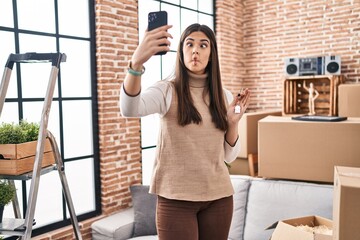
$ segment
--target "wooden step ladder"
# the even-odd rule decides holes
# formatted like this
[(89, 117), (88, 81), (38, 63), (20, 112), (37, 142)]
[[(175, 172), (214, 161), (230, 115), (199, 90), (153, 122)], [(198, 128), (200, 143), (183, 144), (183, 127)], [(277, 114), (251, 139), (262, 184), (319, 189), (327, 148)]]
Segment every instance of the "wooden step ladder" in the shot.
[[(4, 218), (0, 226), (0, 235), (5, 235), (18, 236), (22, 240), (30, 240), (33, 227), (35, 223), (34, 216), (40, 180), (40, 176), (54, 170), (58, 170), (64, 196), (67, 204), (74, 232), (77, 240), (82, 240), (81, 234), (70, 192), (64, 169), (64, 165), (57, 144), (53, 135), (47, 129), (50, 110), (59, 69), (60, 63), (66, 61), (66, 55), (62, 53), (25, 53), (23, 54), (10, 54), (6, 64), (0, 87), (0, 117), (3, 108), (12, 70), (15, 63), (30, 63), (51, 62), (52, 66), (46, 94), (44, 101), (37, 144), (33, 169), (31, 172), (19, 175), (0, 175), (0, 179), (5, 179), (14, 185), (14, 180), (31, 180), (30, 189), (28, 199), (28, 205), (26, 210), (25, 219), (21, 218), (20, 210), (17, 196), (13, 199), (13, 204), (15, 219)], [(51, 145), (55, 160), (55, 164), (48, 167), (42, 168), (42, 162), (46, 137), (50, 140)]]

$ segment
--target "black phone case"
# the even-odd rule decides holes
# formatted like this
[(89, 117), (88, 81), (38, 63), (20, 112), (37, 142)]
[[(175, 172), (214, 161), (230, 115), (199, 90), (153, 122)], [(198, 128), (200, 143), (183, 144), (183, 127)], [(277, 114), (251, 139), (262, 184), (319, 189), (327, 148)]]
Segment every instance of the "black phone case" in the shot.
[[(154, 29), (162, 26), (167, 25), (167, 12), (165, 11), (160, 11), (156, 12), (150, 12), (148, 15), (148, 31), (150, 31)], [(154, 55), (162, 55), (166, 54), (166, 51), (162, 52), (159, 52)]]

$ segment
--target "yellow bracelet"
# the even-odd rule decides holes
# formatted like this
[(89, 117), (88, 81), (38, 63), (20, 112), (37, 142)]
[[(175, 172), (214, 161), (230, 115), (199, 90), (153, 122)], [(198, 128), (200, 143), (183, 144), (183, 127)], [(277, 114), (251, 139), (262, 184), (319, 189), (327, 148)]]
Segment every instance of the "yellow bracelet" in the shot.
[(131, 59), (128, 63), (128, 73), (134, 76), (142, 76), (140, 75), (144, 74), (145, 70), (145, 68), (146, 67), (142, 66), (142, 70), (141, 71), (137, 71), (133, 69), (132, 69), (131, 65), (132, 65)]

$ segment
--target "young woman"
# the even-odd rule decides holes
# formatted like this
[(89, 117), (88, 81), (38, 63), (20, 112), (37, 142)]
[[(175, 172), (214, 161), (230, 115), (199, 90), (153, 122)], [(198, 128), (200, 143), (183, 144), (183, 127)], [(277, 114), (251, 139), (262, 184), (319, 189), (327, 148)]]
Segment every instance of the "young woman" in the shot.
[(120, 105), (123, 116), (128, 117), (140, 117), (155, 113), (159, 113), (161, 117), (161, 123), (156, 155), (150, 189), (150, 193), (158, 195), (156, 220), (159, 240), (227, 240), (232, 217), (233, 207), (233, 190), (227, 167), (224, 161), (229, 162), (233, 161), (239, 153), (240, 145), (238, 138), (238, 123), (248, 105), (250, 93), (248, 89), (235, 97), (222, 87), (217, 48), (214, 32), (208, 26), (197, 24), (191, 24), (182, 34), (178, 48), (174, 76), (167, 80), (159, 81), (146, 90), (141, 91), (141, 75), (145, 70), (142, 65), (152, 56), (161, 51), (169, 51), (171, 34), (167, 31), (172, 27), (168, 25), (145, 33), (144, 38), (135, 51), (129, 64), (128, 72), (123, 83), (120, 96)]

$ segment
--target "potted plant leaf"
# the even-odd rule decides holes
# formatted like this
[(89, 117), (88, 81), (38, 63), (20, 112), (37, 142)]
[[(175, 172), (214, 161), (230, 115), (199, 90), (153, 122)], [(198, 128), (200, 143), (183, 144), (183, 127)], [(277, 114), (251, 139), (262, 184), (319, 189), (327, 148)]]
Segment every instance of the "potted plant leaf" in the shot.
[(16, 190), (14, 186), (7, 181), (3, 180), (0, 180), (0, 223), (2, 223), (4, 207), (11, 202), (15, 195)]
[[(0, 174), (13, 175), (19, 175), (31, 171), (33, 168), (40, 125), (37, 123), (31, 123), (23, 120), (18, 123), (2, 123), (0, 126)], [(42, 167), (50, 165), (54, 163), (54, 157), (52, 153), (51, 145), (48, 138), (46, 139), (45, 144), (43, 161), (42, 162)]]

